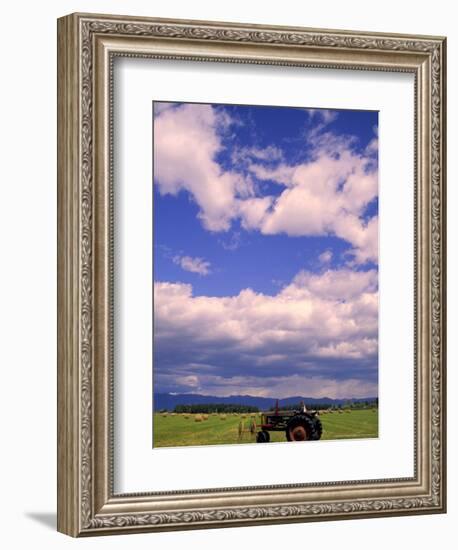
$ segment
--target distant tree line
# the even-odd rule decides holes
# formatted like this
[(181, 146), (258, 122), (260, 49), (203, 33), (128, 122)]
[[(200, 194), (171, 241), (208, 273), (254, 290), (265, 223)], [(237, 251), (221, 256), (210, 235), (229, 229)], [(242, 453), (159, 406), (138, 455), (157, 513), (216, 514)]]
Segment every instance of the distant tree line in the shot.
[(254, 406), (234, 404), (214, 403), (208, 404), (175, 405), (174, 413), (213, 413), (255, 413), (259, 412), (259, 408)]
[[(291, 403), (283, 405), (279, 404), (278, 409), (280, 410), (284, 410), (288, 411), (293, 410), (298, 410), (302, 409), (303, 403)], [(333, 407), (329, 404), (323, 404), (317, 403), (312, 405), (305, 403), (306, 409), (317, 410), (321, 410)], [(268, 411), (276, 411), (276, 406), (271, 406)]]
[(378, 408), (378, 398), (377, 398), (373, 400), (367, 400), (355, 402), (353, 402), (344, 405), (344, 408), (359, 409), (374, 408)]
[[(367, 400), (354, 402), (350, 401), (338, 404), (322, 403), (317, 403), (309, 404), (305, 403), (307, 409), (314, 410), (339, 409), (364, 409), (378, 407), (378, 398), (372, 400)], [(291, 404), (279, 405), (279, 410), (300, 410), (302, 406), (300, 402)], [(275, 411), (276, 407), (274, 406), (269, 408), (269, 411)]]

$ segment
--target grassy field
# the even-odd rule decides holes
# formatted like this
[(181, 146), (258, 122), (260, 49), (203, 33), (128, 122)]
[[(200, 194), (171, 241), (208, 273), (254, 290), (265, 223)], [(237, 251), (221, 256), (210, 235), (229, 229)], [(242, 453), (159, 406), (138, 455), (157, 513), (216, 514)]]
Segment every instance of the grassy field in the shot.
[[(219, 414), (199, 415), (167, 414), (155, 413), (153, 421), (153, 431), (154, 447), (166, 447), (226, 444), (243, 443), (255, 443), (255, 435), (250, 434), (249, 427), (254, 419), (259, 426), (260, 422), (260, 415), (243, 414)], [(321, 414), (320, 418), (323, 426), (322, 440), (366, 438), (374, 438), (378, 436), (378, 412), (375, 408), (368, 410), (354, 410), (350, 412)], [(271, 432), (271, 442), (286, 442), (285, 432)], [(245, 430), (239, 438), (239, 426), (242, 421)], [(194, 416), (200, 416), (202, 421), (196, 421)]]

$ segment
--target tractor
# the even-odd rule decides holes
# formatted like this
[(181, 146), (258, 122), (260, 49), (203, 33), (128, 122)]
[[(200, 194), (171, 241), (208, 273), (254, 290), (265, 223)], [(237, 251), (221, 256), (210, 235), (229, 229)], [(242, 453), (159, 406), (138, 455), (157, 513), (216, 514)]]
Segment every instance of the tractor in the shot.
[(285, 431), (287, 441), (305, 441), (320, 440), (322, 433), (322, 425), (318, 415), (317, 411), (308, 411), (304, 403), (301, 403), (298, 410), (279, 410), (278, 399), (274, 411), (263, 412), (261, 418), (261, 429), (257, 434), (256, 443), (268, 443), (270, 440), (270, 431)]

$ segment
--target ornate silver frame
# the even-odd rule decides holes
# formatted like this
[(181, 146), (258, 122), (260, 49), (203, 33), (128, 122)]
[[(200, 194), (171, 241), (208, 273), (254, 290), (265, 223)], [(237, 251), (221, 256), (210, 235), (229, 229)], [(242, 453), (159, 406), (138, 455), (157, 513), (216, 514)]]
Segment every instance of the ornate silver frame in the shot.
[[(234, 526), (444, 512), (446, 492), (445, 441), (445, 37), (410, 36), (341, 31), (85, 14), (74, 14), (58, 19), (58, 482), (58, 531), (74, 536)], [(112, 411), (112, 345), (112, 159), (112, 60), (117, 56), (284, 65), (386, 71), (405, 71), (415, 74), (416, 89), (415, 106), (415, 233), (416, 270), (415, 323), (415, 475), (411, 478), (345, 482), (135, 494), (113, 494)]]

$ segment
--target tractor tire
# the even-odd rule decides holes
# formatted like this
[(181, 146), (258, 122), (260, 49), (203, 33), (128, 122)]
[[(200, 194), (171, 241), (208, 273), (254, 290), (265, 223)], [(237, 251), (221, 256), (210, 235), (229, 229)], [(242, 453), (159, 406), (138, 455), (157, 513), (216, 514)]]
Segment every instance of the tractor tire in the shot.
[(323, 432), (322, 424), (321, 421), (318, 416), (315, 416), (313, 419), (315, 426), (315, 439), (313, 440), (320, 440)]
[(263, 430), (258, 432), (256, 440), (257, 443), (266, 443), (270, 442), (270, 435), (268, 431)]
[(288, 423), (286, 429), (286, 437), (288, 441), (308, 441), (321, 439), (322, 427), (321, 422), (318, 418), (314, 418), (307, 415), (301, 414), (293, 417)]

